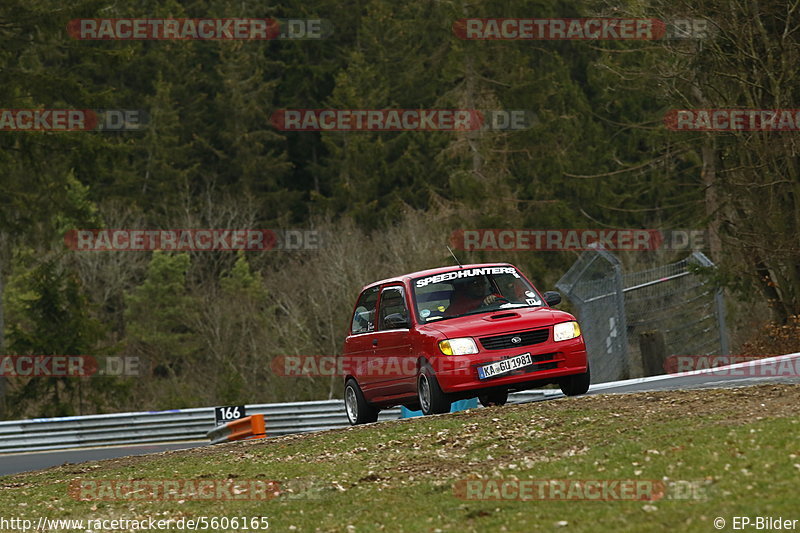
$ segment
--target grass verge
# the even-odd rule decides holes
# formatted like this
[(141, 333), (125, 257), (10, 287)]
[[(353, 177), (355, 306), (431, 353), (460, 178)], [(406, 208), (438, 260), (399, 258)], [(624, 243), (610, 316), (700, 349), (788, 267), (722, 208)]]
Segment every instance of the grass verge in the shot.
[[(475, 410), (441, 416), (410, 419), (353, 428), (74, 465), (0, 478), (0, 517), (100, 519), (171, 519), (205, 517), (269, 517), (269, 531), (531, 531), (556, 528), (565, 531), (714, 531), (713, 519), (723, 517), (730, 532), (733, 516), (767, 516), (800, 519), (797, 503), (800, 474), (800, 386), (769, 385), (737, 389), (661, 392), (585, 397)], [(70, 496), (69, 487), (86, 481), (159, 480), (275, 480), (282, 489), (270, 500), (198, 500), (190, 498), (144, 501), (134, 494), (120, 500), (79, 500)], [(668, 493), (652, 501), (618, 498), (605, 501), (567, 499), (555, 493), (543, 501), (535, 490), (530, 500), (506, 499), (492, 490), (494, 480), (504, 480), (512, 488), (515, 480), (652, 480), (662, 483)], [(463, 488), (469, 482), (482, 489), (471, 491), (467, 500)]]

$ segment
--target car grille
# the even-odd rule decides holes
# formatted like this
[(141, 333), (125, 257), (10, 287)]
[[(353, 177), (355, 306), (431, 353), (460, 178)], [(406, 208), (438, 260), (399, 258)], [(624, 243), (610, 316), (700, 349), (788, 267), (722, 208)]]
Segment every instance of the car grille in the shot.
[[(532, 345), (542, 343), (548, 340), (549, 336), (549, 328), (532, 330), (517, 333), (507, 334), (496, 336), (480, 338), (480, 342), (484, 349), (491, 350), (496, 350), (513, 348)], [(518, 343), (513, 343), (511, 339), (518, 336), (522, 341)]]

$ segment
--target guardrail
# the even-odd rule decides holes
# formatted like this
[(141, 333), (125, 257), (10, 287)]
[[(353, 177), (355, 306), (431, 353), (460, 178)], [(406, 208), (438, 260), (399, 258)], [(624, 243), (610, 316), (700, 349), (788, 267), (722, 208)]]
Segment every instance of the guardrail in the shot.
[[(88, 447), (138, 444), (206, 441), (207, 433), (215, 427), (214, 407), (153, 412), (125, 413), (76, 417), (48, 418), (0, 422), (0, 454), (30, 451), (59, 450)], [(639, 390), (661, 390), (665, 384), (676, 383), (684, 387), (700, 386), (714, 381), (730, 385), (731, 375), (744, 376), (743, 384), (752, 384), (750, 376), (797, 380), (800, 375), (800, 352), (724, 366), (592, 385), (588, 393), (602, 393), (606, 391), (621, 393)], [(348, 423), (343, 402), (339, 400), (246, 405), (247, 415), (264, 414), (267, 436), (276, 436), (346, 427)], [(563, 396), (558, 389), (545, 389), (509, 394), (509, 403), (521, 403)], [(381, 411), (379, 421), (400, 418), (400, 408)], [(641, 389), (641, 384), (647, 384), (648, 389)]]
[[(62, 450), (102, 446), (184, 442), (207, 440), (207, 433), (216, 426), (213, 407), (162, 411), (125, 413), (53, 418), (43, 418), (0, 422), (0, 454), (33, 451)], [(264, 414), (267, 437), (325, 430), (349, 426), (343, 400), (246, 405), (247, 415)], [(509, 403), (519, 403), (544, 399), (547, 395), (560, 394), (556, 389), (514, 393), (509, 396)], [(400, 419), (400, 408), (382, 410), (378, 420)]]

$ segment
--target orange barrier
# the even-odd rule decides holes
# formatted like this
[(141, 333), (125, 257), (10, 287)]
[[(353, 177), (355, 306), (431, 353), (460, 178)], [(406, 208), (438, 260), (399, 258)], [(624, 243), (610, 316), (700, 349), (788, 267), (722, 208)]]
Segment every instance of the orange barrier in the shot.
[(229, 441), (254, 439), (266, 437), (265, 422), (263, 414), (249, 416), (227, 423), (232, 432), (227, 439)]
[(266, 437), (264, 414), (257, 414), (231, 421), (217, 427), (206, 434), (213, 444), (233, 441), (258, 439)]

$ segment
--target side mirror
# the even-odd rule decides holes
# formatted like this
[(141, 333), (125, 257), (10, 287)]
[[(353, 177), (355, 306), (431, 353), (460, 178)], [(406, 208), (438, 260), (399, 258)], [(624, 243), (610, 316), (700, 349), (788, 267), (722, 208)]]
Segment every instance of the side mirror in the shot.
[(408, 328), (409, 324), (407, 318), (400, 313), (394, 313), (387, 315), (384, 319), (384, 324), (387, 328), (392, 329)]
[(553, 291), (548, 291), (543, 294), (544, 299), (548, 306), (553, 307), (559, 304), (562, 300), (560, 293)]

